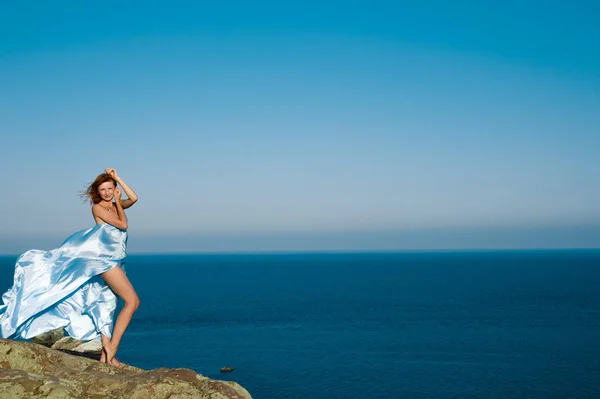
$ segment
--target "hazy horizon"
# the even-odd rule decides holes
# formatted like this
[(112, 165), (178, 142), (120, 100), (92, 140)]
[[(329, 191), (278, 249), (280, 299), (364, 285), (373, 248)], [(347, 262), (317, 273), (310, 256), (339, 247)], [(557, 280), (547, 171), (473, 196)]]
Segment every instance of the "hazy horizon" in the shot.
[[(237, 253), (338, 252), (392, 252), (415, 251), (466, 251), (489, 250), (549, 250), (600, 249), (600, 226), (546, 226), (544, 227), (495, 227), (491, 228), (469, 227), (410, 229), (387, 231), (336, 231), (314, 232), (244, 233), (150, 235), (142, 233), (130, 235), (127, 252), (134, 254)], [(35, 234), (27, 237), (0, 237), (0, 255), (17, 255), (29, 249), (39, 249), (48, 250), (58, 246), (67, 236)]]

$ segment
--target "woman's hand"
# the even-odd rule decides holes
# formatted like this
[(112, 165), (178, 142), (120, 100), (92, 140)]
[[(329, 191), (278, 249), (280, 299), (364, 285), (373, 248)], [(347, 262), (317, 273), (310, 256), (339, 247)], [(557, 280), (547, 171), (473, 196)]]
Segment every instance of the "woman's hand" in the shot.
[(114, 179), (125, 193), (127, 195), (127, 199), (121, 201), (121, 194), (117, 195), (114, 191), (114, 197), (117, 201), (121, 203), (124, 210), (130, 207), (136, 202), (137, 202), (138, 198), (136, 194), (118, 175), (116, 169), (112, 168), (106, 168), (104, 172)]
[(105, 170), (106, 174), (107, 174), (113, 178), (113, 179), (118, 180), (119, 177), (118, 177), (116, 169), (112, 168), (106, 168)]
[(113, 196), (116, 201), (120, 201), (121, 199), (122, 193), (121, 189), (117, 187), (118, 188), (115, 188)]

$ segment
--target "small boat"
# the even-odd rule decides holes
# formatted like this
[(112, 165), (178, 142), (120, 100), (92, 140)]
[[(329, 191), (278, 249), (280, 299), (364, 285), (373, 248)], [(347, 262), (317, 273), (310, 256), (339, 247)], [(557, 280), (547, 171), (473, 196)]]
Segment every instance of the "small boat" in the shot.
[(232, 367), (221, 367), (220, 370), (222, 372), (230, 372), (234, 370), (234, 368)]

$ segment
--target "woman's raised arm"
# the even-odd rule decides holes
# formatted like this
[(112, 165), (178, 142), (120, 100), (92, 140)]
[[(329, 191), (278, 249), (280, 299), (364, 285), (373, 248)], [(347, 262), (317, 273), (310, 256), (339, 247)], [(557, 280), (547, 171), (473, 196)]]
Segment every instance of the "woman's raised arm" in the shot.
[(132, 206), (138, 200), (138, 196), (136, 194), (117, 174), (116, 169), (112, 168), (106, 168), (105, 170), (107, 174), (114, 178), (117, 182), (123, 189), (128, 198), (120, 201), (124, 210)]

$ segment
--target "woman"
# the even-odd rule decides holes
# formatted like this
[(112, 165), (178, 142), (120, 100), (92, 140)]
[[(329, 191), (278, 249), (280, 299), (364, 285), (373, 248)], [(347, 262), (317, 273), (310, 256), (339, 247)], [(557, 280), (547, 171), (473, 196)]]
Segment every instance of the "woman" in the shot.
[[(28, 339), (63, 326), (68, 335), (76, 339), (89, 340), (100, 338), (103, 350), (100, 361), (118, 367), (124, 367), (115, 357), (122, 337), (134, 313), (139, 306), (139, 299), (124, 271), (128, 224), (124, 211), (137, 201), (137, 195), (118, 175), (115, 169), (107, 168), (106, 173), (100, 174), (84, 193), (93, 205), (92, 212), (96, 225), (92, 228), (78, 232), (69, 237), (59, 248), (50, 251), (30, 250), (19, 257), (16, 263), (13, 287), (2, 296), (3, 303), (0, 307), (0, 337)], [(113, 329), (113, 318), (116, 307), (116, 295), (122, 298), (125, 304), (118, 316)], [(117, 186), (118, 182), (129, 198), (121, 199), (122, 192)]]

